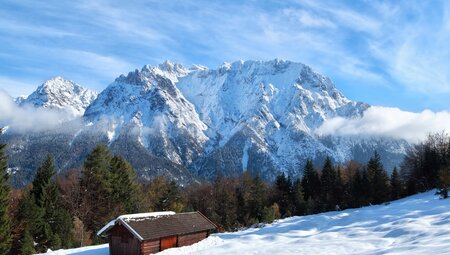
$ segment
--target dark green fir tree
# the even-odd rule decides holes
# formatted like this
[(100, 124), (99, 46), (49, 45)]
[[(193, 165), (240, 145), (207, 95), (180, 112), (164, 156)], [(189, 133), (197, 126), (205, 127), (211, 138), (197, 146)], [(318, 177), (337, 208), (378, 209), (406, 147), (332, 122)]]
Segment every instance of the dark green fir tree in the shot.
[(333, 210), (336, 208), (337, 202), (335, 191), (335, 188), (337, 179), (337, 175), (330, 158), (327, 156), (322, 170), (322, 174), (320, 179), (321, 187), (321, 203), (323, 203), (323, 209), (327, 211), (329, 210)]
[(314, 169), (313, 165), (312, 160), (308, 159), (304, 168), (302, 181), (301, 182), (302, 188), (303, 186), (304, 196), (304, 200), (307, 201), (311, 199), (316, 199), (319, 197), (320, 193), (320, 180), (318, 174)]
[(127, 161), (120, 157), (114, 156), (111, 161), (111, 177), (114, 203), (121, 206), (125, 213), (129, 214), (138, 212), (142, 195), (142, 192), (138, 183), (135, 172), (132, 167)]
[(399, 199), (401, 197), (402, 193), (403, 186), (400, 176), (396, 167), (395, 167), (391, 175), (390, 180), (391, 195), (390, 199), (393, 200)]
[(34, 241), (32, 236), (29, 230), (27, 229), (26, 229), (23, 234), (22, 237), (19, 242), (19, 255), (29, 255), (37, 253), (34, 247)]
[(379, 204), (388, 201), (390, 197), (389, 179), (386, 172), (383, 167), (380, 156), (375, 150), (373, 157), (368, 161), (367, 167), (368, 181), (369, 179), (370, 202), (373, 204)]
[(88, 212), (83, 220), (87, 228), (95, 233), (100, 228), (112, 218), (114, 213), (113, 208), (113, 198), (112, 177), (110, 169), (111, 165), (111, 161), (113, 157), (106, 145), (98, 145), (88, 156), (84, 164), (82, 171), (82, 175), (80, 183), (83, 193), (83, 198), (86, 202), (88, 207)]
[(11, 247), (11, 221), (8, 208), (9, 204), (9, 194), (10, 190), (8, 182), (7, 164), (7, 160), (6, 155), (4, 151), (5, 145), (0, 144), (0, 254), (7, 254)]

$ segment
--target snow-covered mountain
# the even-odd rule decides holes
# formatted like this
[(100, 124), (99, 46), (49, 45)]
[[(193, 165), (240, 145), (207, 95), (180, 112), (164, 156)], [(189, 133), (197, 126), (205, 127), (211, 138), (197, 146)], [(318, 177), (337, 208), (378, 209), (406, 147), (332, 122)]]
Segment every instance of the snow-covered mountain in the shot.
[(141, 71), (130, 72), (127, 76), (121, 76), (108, 86), (88, 108), (84, 116), (85, 120), (95, 125), (98, 129), (102, 129), (107, 132), (110, 143), (117, 139), (121, 139), (131, 134), (138, 138), (139, 144), (158, 156), (166, 158), (177, 164), (189, 165), (198, 154), (208, 138), (203, 132), (208, 128), (200, 119), (193, 104), (188, 101), (177, 88), (175, 84), (177, 77), (188, 73), (179, 65), (173, 65), (168, 62), (158, 67), (144, 66)]
[(85, 110), (97, 96), (97, 92), (87, 89), (86, 89), (72, 81), (63, 78), (59, 76), (57, 76), (45, 82), (41, 85), (31, 94), (26, 98), (20, 98), (16, 99), (16, 102), (23, 106), (29, 105), (29, 106), (49, 108), (50, 109), (63, 111), (73, 117), (79, 117), (83, 115)]
[(365, 103), (351, 101), (340, 92), (329, 78), (325, 77), (303, 64), (275, 59), (271, 61), (240, 61), (222, 64), (218, 69), (211, 69), (201, 66), (186, 67), (168, 61), (156, 67), (146, 65), (141, 69), (119, 77), (103, 91), (85, 112), (84, 119), (108, 135), (109, 142), (129, 140), (131, 135), (143, 147), (156, 156), (166, 158), (173, 162), (184, 166), (197, 175), (209, 178), (220, 172), (227, 175), (235, 175), (247, 169), (261, 175), (267, 179), (272, 179), (281, 172), (299, 176), (306, 158), (313, 158), (319, 163), (328, 155), (338, 162), (344, 162), (351, 159), (367, 160), (376, 148), (387, 159), (392, 160), (396, 164), (407, 147), (406, 142), (379, 138), (364, 138), (318, 137), (314, 132), (326, 120), (334, 117), (359, 118), (369, 106)]
[[(198, 65), (187, 67), (167, 61), (155, 67), (147, 65), (126, 75), (121, 75), (93, 100), (95, 94), (82, 89), (72, 82), (57, 78), (45, 83), (21, 103), (53, 108), (71, 109), (78, 114), (83, 113), (84, 127), (76, 128), (59, 136), (62, 148), (50, 152), (58, 154), (70, 153), (71, 157), (59, 163), (60, 168), (79, 167), (86, 154), (98, 143), (107, 143), (112, 150), (128, 159), (138, 171), (138, 176), (147, 179), (159, 174), (164, 174), (174, 179), (186, 182), (194, 176), (211, 179), (219, 173), (226, 175), (237, 175), (247, 169), (271, 181), (281, 172), (296, 176), (300, 176), (306, 159), (311, 158), (321, 164), (327, 155), (337, 162), (344, 162), (353, 158), (365, 163), (376, 149), (381, 155), (388, 170), (399, 163), (409, 145), (404, 141), (378, 137), (352, 137), (318, 136), (315, 131), (328, 119), (339, 116), (348, 119), (361, 117), (369, 105), (348, 99), (338, 90), (330, 79), (314, 71), (305, 64), (275, 59), (271, 61), (239, 61), (232, 63), (225, 63), (215, 70)], [(31, 147), (48, 146), (54, 134), (46, 132), (26, 141), (41, 141), (38, 146)], [(13, 162), (21, 162), (14, 155), (31, 154), (26, 148), (12, 155)]]
[[(213, 254), (268, 254), (272, 255), (281, 254), (357, 254), (361, 255), (378, 254), (395, 254), (399, 255), (420, 254), (450, 254), (450, 201), (440, 199), (431, 191), (426, 193), (416, 195), (383, 205), (379, 205), (341, 211), (330, 212), (314, 215), (292, 217), (283, 219), (259, 228), (250, 228), (239, 232), (213, 234), (206, 239), (190, 246), (168, 249), (158, 253), (162, 255)], [(91, 246), (74, 249), (53, 251), (46, 254), (53, 255), (71, 254), (88, 255), (109, 255), (108, 244), (96, 246)]]

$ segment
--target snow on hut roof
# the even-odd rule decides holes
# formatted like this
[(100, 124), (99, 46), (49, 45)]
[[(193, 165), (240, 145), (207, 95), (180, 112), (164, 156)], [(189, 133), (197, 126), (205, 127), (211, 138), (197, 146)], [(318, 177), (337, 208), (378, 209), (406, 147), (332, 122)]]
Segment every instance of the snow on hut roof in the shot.
[(180, 235), (197, 232), (214, 230), (218, 227), (199, 212), (192, 212), (175, 214), (174, 212), (162, 212), (164, 213), (133, 215), (132, 217), (124, 215), (109, 223), (98, 232), (97, 235), (107, 234), (108, 230), (112, 228), (115, 224), (120, 223), (130, 231), (134, 236), (140, 240), (150, 240), (157, 239), (161, 237), (176, 235)]
[(130, 221), (135, 221), (144, 220), (148, 218), (156, 218), (162, 216), (170, 215), (174, 215), (176, 213), (172, 211), (162, 211), (160, 212), (140, 213), (136, 214), (132, 214), (122, 215), (111, 221), (98, 231), (97, 234), (99, 236), (106, 232), (116, 224), (116, 222), (121, 221), (127, 222)]

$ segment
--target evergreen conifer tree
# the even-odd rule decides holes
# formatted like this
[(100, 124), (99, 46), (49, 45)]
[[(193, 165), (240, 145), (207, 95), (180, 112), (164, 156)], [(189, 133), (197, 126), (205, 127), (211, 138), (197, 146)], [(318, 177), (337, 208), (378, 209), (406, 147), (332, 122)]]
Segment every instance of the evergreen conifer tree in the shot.
[(29, 255), (37, 253), (34, 247), (34, 241), (32, 236), (29, 230), (27, 229), (26, 229), (23, 234), (22, 237), (19, 242), (19, 255)]
[(314, 169), (313, 165), (312, 160), (308, 159), (305, 166), (303, 173), (303, 177), (301, 183), (302, 188), (303, 186), (304, 196), (304, 200), (307, 201), (311, 199), (315, 199), (319, 197), (320, 191), (320, 180), (318, 174)]
[[(56, 186), (52, 186), (51, 179), (55, 173), (55, 170), (53, 158), (51, 155), (48, 155), (44, 162), (40, 165), (38, 169), (35, 177), (32, 183), (32, 188), (31, 193), (36, 201), (36, 205), (43, 208), (44, 203), (49, 203), (53, 198), (55, 192)], [(52, 196), (51, 198), (48, 196)]]
[(343, 205), (343, 201), (344, 197), (345, 189), (344, 181), (343, 181), (340, 168), (338, 168), (336, 172), (336, 180), (335, 185), (333, 191), (336, 207), (335, 209), (339, 210), (344, 209)]
[(335, 208), (337, 204), (336, 197), (336, 193), (335, 195), (334, 191), (337, 179), (337, 175), (330, 158), (328, 156), (325, 160), (325, 162), (322, 170), (322, 174), (320, 179), (321, 187), (321, 202), (323, 203), (323, 207), (326, 211), (335, 209)]
[(254, 220), (255, 222), (253, 223), (262, 222), (263, 222), (264, 210), (265, 204), (266, 206), (267, 189), (265, 186), (265, 184), (259, 176), (258, 175), (254, 177), (252, 181), (252, 185), (250, 189), (250, 195), (248, 203), (249, 212), (250, 218)]
[(0, 144), (0, 254), (7, 254), (11, 247), (11, 240), (12, 242), (11, 233), (11, 221), (8, 208), (9, 204), (9, 194), (10, 190), (8, 182), (7, 163), (6, 155), (4, 151), (5, 145)]
[(292, 210), (292, 194), (293, 192), (292, 187), (292, 183), (290, 179), (285, 177), (284, 173), (281, 173), (281, 174), (277, 176), (275, 183), (275, 193), (276, 199), (275, 197), (276, 202), (279, 206), (280, 214), (281, 212), (282, 217), (286, 217), (291, 215), (293, 213)]
[(38, 245), (37, 250), (45, 252), (48, 248), (55, 249), (61, 248), (62, 241), (64, 241), (64, 247), (71, 247), (72, 241), (71, 230), (72, 232), (72, 221), (71, 217), (66, 210), (62, 207), (59, 196), (59, 191), (54, 178), (55, 168), (52, 155), (48, 155), (46, 159), (39, 168), (33, 181), (33, 186), (28, 199), (24, 204), (26, 207), (37, 208), (37, 213), (25, 212), (26, 226), (27, 230), (31, 233)]
[(367, 165), (368, 180), (369, 180), (370, 199), (371, 203), (375, 204), (379, 204), (389, 200), (390, 193), (389, 184), (389, 179), (382, 165), (380, 156), (375, 150), (373, 157), (369, 161)]
[(390, 182), (391, 194), (390, 199), (393, 200), (399, 199), (401, 197), (402, 193), (403, 186), (397, 169), (396, 166), (393, 170), (393, 171), (390, 178)]
[(110, 171), (112, 156), (106, 145), (98, 145), (88, 156), (84, 164), (82, 171), (82, 176), (80, 182), (83, 192), (83, 197), (87, 202), (89, 208), (84, 219), (82, 219), (88, 229), (94, 233), (112, 218), (114, 213), (113, 206), (113, 190), (111, 182), (111, 171)]
[(127, 161), (120, 157), (114, 156), (111, 161), (112, 184), (113, 195), (115, 204), (121, 204), (125, 212), (125, 213), (129, 214), (138, 212), (140, 208), (139, 202), (142, 196), (140, 187), (137, 181), (135, 172), (132, 167)]
[(300, 179), (298, 179), (294, 182), (293, 187), (293, 195), (292, 193), (293, 199), (292, 197), (294, 208), (294, 214), (297, 215), (305, 215), (306, 213), (306, 203), (304, 199), (304, 194)]

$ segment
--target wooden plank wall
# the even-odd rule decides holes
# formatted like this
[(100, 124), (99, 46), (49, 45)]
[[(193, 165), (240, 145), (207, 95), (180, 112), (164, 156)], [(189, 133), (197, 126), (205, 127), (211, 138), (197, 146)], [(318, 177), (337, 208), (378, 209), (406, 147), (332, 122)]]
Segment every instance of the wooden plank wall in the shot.
[(149, 241), (143, 241), (141, 244), (141, 255), (146, 255), (159, 252), (160, 250), (160, 241), (158, 240), (151, 240)]
[(109, 245), (110, 255), (135, 255), (140, 254), (140, 242), (124, 227), (120, 225), (116, 225), (110, 232), (111, 233), (109, 239), (110, 243)]
[(205, 232), (200, 232), (187, 234), (178, 236), (178, 246), (184, 246), (191, 245), (204, 239), (207, 237), (207, 231), (203, 231)]

